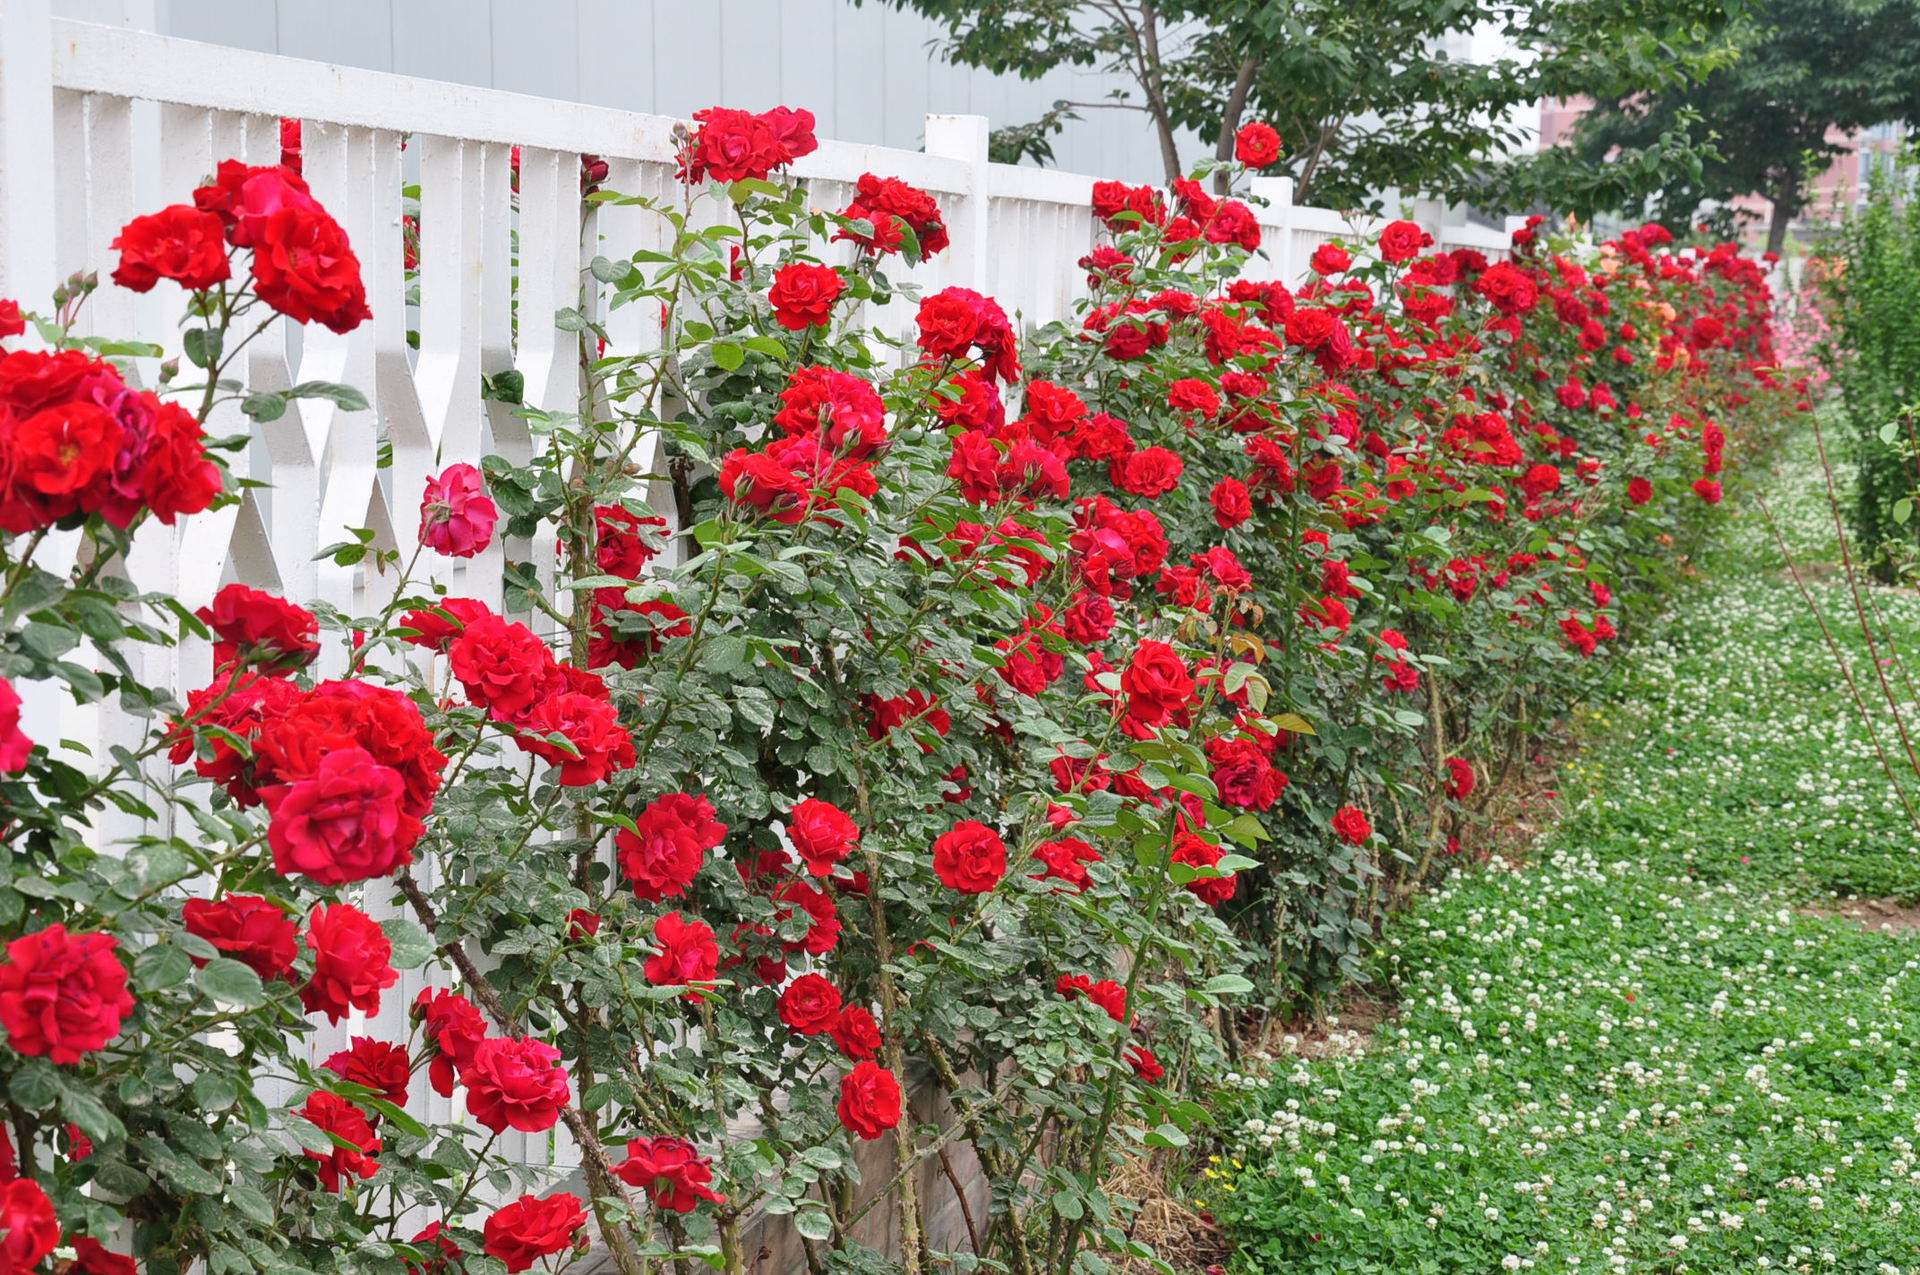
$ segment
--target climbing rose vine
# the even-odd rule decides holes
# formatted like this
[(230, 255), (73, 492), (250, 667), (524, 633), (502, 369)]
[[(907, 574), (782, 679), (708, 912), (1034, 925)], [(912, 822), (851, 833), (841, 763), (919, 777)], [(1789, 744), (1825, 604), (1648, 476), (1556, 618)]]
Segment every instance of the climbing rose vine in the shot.
[[(328, 528), (334, 562), (361, 571), (352, 613), (251, 580), (188, 597), (138, 584), (136, 538), (186, 534), (249, 499), (207, 422), (235, 404), (271, 439), (293, 396), (364, 408), (355, 390), (317, 382), (248, 393), (235, 360), (277, 317), (348, 333), (370, 316), (356, 249), (300, 176), (297, 126), (279, 166), (222, 165), (188, 201), (133, 219), (115, 240), (110, 286), (184, 294), (183, 356), (80, 335), (94, 276), (75, 276), (46, 315), (0, 306), (0, 807), (12, 887), (0, 893), (0, 1072), (9, 1106), (0, 1164), (0, 1271), (421, 1271), (556, 1269), (592, 1246), (630, 1275), (676, 1257), (744, 1271), (755, 1219), (786, 1219), (814, 1270), (1092, 1270), (1147, 1251), (1106, 1182), (1121, 1159), (1204, 1137), (1207, 1088), (1279, 1013), (1354, 977), (1383, 906), (1477, 847), (1486, 797), (1540, 724), (1589, 685), (1717, 511), (1746, 419), (1775, 393), (1763, 272), (1731, 247), (1684, 248), (1651, 227), (1594, 247), (1531, 223), (1498, 262), (1394, 221), (1373, 242), (1324, 245), (1297, 291), (1268, 280), (1256, 207), (1187, 179), (1167, 191), (1096, 183), (1083, 303), (1039, 330), (975, 287), (917, 287), (920, 265), (955, 252), (938, 196), (870, 172), (838, 211), (815, 207), (787, 167), (817, 147), (808, 112), (712, 109), (685, 131), (673, 200), (602, 191), (610, 166), (586, 156), (582, 197), (656, 218), (665, 253), (593, 261), (578, 305), (516, 319), (580, 335), (580, 399), (531, 405), (498, 376), (486, 393), (541, 440), (530, 460), (446, 458), (418, 492), (382, 487), (397, 550), (371, 528)], [(133, 725), (91, 756), (60, 733), (69, 705)], [(1230, 178), (1275, 161), (1282, 139), (1264, 124), (1242, 129)], [(992, 1188), (967, 1200), (962, 1234), (936, 1228), (961, 1166)], [(622, 349), (606, 318), (640, 305), (661, 345)], [(912, 316), (901, 337), (867, 325), (881, 305)]]

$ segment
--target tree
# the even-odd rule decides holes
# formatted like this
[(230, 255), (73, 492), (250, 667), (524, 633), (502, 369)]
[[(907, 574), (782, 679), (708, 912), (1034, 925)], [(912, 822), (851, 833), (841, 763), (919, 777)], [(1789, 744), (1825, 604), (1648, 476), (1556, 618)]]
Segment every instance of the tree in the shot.
[[(1296, 197), (1342, 207), (1366, 206), (1389, 185), (1461, 199), (1485, 191), (1526, 136), (1512, 120), (1512, 108), (1549, 96), (1629, 94), (1678, 81), (1715, 54), (1729, 15), (1723, 0), (1126, 0), (880, 0), (933, 17), (947, 28), (942, 51), (956, 62), (1033, 79), (1060, 65), (1095, 67), (1125, 75), (1129, 86), (1107, 101), (1059, 103), (1039, 128), (1023, 127), (1009, 150), (1036, 157), (1034, 137), (1064, 125), (1075, 109), (1140, 110), (1152, 123), (1168, 180), (1185, 172), (1181, 135), (1194, 131), (1207, 140), (1214, 159), (1230, 156), (1236, 130), (1245, 119), (1265, 119), (1279, 128), (1290, 146), (1280, 169), (1295, 179)], [(1501, 34), (1508, 52), (1484, 63), (1451, 56), (1444, 45), (1476, 34)]]
[(1763, 195), (1774, 203), (1767, 247), (1779, 252), (1792, 218), (1805, 206), (1805, 184), (1845, 151), (1833, 135), (1888, 122), (1920, 120), (1920, 0), (1763, 0), (1739, 31), (1739, 54), (1694, 83), (1649, 93), (1616, 95), (1582, 120), (1571, 146), (1574, 154), (1588, 161), (1603, 159), (1617, 147), (1635, 147), (1678, 127), (1716, 142), (1700, 171), (1671, 174), (1655, 188), (1654, 209), (1661, 221), (1682, 226), (1695, 218), (1704, 202), (1725, 205), (1742, 196)]

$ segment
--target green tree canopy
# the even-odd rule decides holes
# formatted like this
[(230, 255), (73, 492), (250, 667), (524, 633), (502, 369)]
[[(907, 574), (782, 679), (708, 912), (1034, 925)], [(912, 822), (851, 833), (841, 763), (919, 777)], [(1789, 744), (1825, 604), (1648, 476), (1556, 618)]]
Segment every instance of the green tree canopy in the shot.
[(1581, 161), (1600, 161), (1618, 148), (1635, 149), (1677, 130), (1715, 143), (1699, 170), (1666, 173), (1654, 186), (1654, 210), (1661, 220), (1677, 226), (1692, 221), (1706, 202), (1726, 203), (1744, 195), (1762, 195), (1774, 201), (1768, 248), (1781, 249), (1790, 220), (1804, 207), (1807, 183), (1845, 149), (1830, 139), (1835, 134), (1887, 122), (1920, 120), (1920, 0), (1759, 0), (1738, 31), (1739, 53), (1695, 82), (1669, 86), (1653, 92), (1612, 94), (1578, 126), (1570, 153)]
[[(1681, 82), (1721, 52), (1731, 0), (880, 0), (933, 17), (945, 27), (944, 53), (957, 62), (1033, 79), (1062, 64), (1120, 72), (1129, 84), (1111, 100), (1077, 106), (1138, 109), (1151, 119), (1169, 180), (1197, 156), (1181, 154), (1181, 136), (1196, 132), (1224, 159), (1241, 122), (1258, 117), (1278, 126), (1289, 145), (1283, 169), (1295, 179), (1298, 199), (1357, 208), (1386, 186), (1468, 199), (1503, 181), (1508, 153), (1527, 139), (1511, 121), (1511, 109), (1552, 96), (1623, 96)], [(1445, 48), (1477, 33), (1505, 35), (1506, 55), (1484, 62), (1449, 55)], [(1018, 131), (1026, 153), (1043, 156), (1048, 127), (1058, 127), (1075, 104), (1062, 102), (1043, 125)]]

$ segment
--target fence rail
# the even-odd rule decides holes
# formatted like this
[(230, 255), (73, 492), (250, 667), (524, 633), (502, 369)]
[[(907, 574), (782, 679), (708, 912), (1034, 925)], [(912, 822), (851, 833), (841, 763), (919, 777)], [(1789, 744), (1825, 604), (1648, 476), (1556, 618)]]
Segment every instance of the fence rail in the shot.
[[(276, 162), (282, 117), (302, 120), (305, 173), (316, 195), (341, 221), (362, 260), (374, 319), (344, 337), (317, 328), (278, 334), (252, 351), (244, 375), (258, 389), (323, 378), (367, 389), (373, 410), (354, 413), (298, 399), (280, 420), (258, 425), (227, 407), (210, 432), (253, 436), (235, 473), (262, 482), (237, 506), (177, 528), (145, 527), (121, 570), (136, 583), (199, 605), (236, 580), (363, 614), (380, 604), (381, 580), (315, 557), (352, 527), (373, 528), (379, 546), (410, 553), (417, 530), (411, 513), (428, 473), (493, 452), (524, 457), (533, 443), (523, 421), (481, 394), (483, 377), (512, 369), (524, 374), (528, 404), (557, 412), (574, 408), (579, 390), (575, 335), (555, 328), (554, 312), (579, 302), (584, 261), (660, 247), (661, 221), (641, 208), (582, 204), (578, 182), (583, 154), (609, 161), (608, 190), (671, 197), (676, 120), (251, 52), (51, 17), (47, 0), (0, 0), (0, 294), (43, 309), (58, 279), (112, 262), (108, 243), (131, 216), (180, 199), (224, 158)], [(899, 176), (934, 193), (950, 225), (952, 248), (908, 275), (925, 289), (961, 283), (992, 295), (1027, 325), (1068, 318), (1086, 283), (1075, 262), (1095, 244), (1090, 177), (990, 163), (984, 117), (928, 116), (923, 153), (831, 141), (793, 167), (817, 207), (841, 208), (862, 172)], [(1248, 273), (1299, 284), (1314, 246), (1341, 234), (1370, 239), (1382, 222), (1294, 204), (1289, 180), (1255, 179), (1265, 246)], [(74, 706), (43, 685), (26, 688), (28, 733), (91, 750), (133, 744), (149, 727), (109, 705)], [(142, 296), (106, 286), (87, 304), (82, 330), (179, 348), (179, 294), (167, 288)], [(416, 971), (386, 997), (380, 1015), (313, 1035), (316, 1060), (359, 1033), (404, 1039), (407, 1008), (426, 980)], [(500, 544), (464, 564), (428, 555), (432, 577), (458, 593), (500, 603), (503, 559)], [(179, 695), (208, 680), (211, 653), (203, 642), (146, 653), (142, 677)], [(645, 349), (659, 341), (657, 318), (636, 305), (605, 316), (620, 349)], [(1501, 232), (1441, 222), (1430, 206), (1424, 221), (1441, 246), (1504, 250)], [(416, 275), (404, 257), (405, 184), (418, 183), (421, 255)], [(569, 1148), (540, 1137), (503, 1149), (533, 1164), (570, 1162)], [(130, 817), (107, 814), (98, 830), (103, 850), (143, 830)], [(899, 332), (911, 326), (912, 309), (900, 301), (872, 317)], [(376, 916), (393, 911), (381, 884), (363, 902)], [(454, 1119), (448, 1101), (426, 1094), (428, 1119)], [(511, 148), (521, 154), (518, 198), (509, 190)]]

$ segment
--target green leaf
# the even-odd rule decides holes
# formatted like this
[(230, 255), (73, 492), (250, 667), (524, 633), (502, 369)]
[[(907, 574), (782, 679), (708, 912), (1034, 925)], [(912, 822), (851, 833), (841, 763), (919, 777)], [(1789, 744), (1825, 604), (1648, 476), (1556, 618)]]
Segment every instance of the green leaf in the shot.
[(259, 975), (247, 965), (233, 959), (221, 957), (210, 960), (198, 973), (197, 982), (206, 994), (217, 1001), (241, 1008), (255, 1008), (265, 1003), (265, 994)]
[(390, 962), (395, 969), (403, 970), (416, 968), (424, 964), (433, 954), (435, 944), (422, 927), (406, 917), (395, 917), (382, 922), (382, 928), (388, 937), (393, 949)]
[(1216, 996), (1236, 996), (1243, 995), (1253, 990), (1253, 984), (1243, 976), (1235, 974), (1220, 974), (1211, 978), (1201, 987), (1201, 991)]
[(714, 343), (711, 348), (711, 353), (714, 363), (726, 371), (736, 371), (744, 362), (745, 352), (741, 345), (723, 341)]
[(825, 1210), (817, 1207), (804, 1207), (794, 1214), (793, 1223), (796, 1230), (805, 1238), (818, 1241), (830, 1238), (832, 1234), (832, 1220)]

